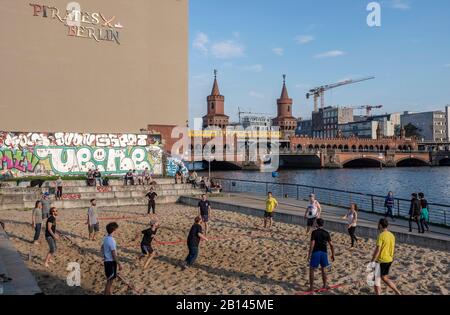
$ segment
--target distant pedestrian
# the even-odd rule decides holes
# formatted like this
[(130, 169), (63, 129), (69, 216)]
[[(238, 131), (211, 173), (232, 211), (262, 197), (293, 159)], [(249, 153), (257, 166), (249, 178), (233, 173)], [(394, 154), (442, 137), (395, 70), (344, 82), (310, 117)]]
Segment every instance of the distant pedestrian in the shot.
[(121, 271), (121, 265), (118, 259), (116, 242), (113, 236), (113, 234), (119, 227), (116, 222), (112, 222), (106, 226), (106, 230), (108, 235), (104, 237), (102, 245), (101, 250), (103, 256), (104, 262), (105, 275), (107, 280), (104, 293), (106, 295), (111, 295), (113, 283), (117, 276), (117, 271)]
[(386, 197), (385, 199), (385, 203), (384, 205), (386, 209), (385, 218), (390, 217), (394, 222), (394, 218), (393, 211), (395, 205), (395, 201), (394, 196), (392, 191), (390, 191)]
[[(379, 234), (376, 243), (376, 247), (372, 257), (372, 263), (377, 263), (381, 266), (379, 267), (381, 280), (399, 295), (402, 295), (395, 285), (388, 277), (390, 270), (392, 264), (394, 260), (395, 244), (395, 237), (388, 229), (388, 223), (387, 219), (381, 219), (378, 226)], [(377, 295), (381, 295), (381, 283), (376, 279), (374, 288)]]
[(87, 217), (87, 221), (89, 236), (89, 240), (94, 241), (95, 241), (96, 237), (96, 235), (99, 231), (99, 223), (97, 211), (96, 206), (96, 200), (91, 198), (90, 202), (91, 206), (88, 208)]
[(35, 231), (33, 240), (33, 244), (38, 245), (42, 226), (43, 219), (42, 216), (42, 203), (40, 200), (36, 201), (35, 206), (32, 212), (32, 227), (33, 227)]
[(55, 182), (56, 190), (56, 200), (62, 200), (63, 190), (63, 181), (60, 175)]
[(425, 227), (428, 233), (429, 229), (430, 231), (428, 223), (429, 221), (429, 207), (428, 202), (425, 198), (425, 197), (424, 193), (419, 193), (419, 198), (421, 206), (420, 222), (422, 230), (422, 233), (425, 233)]
[(208, 202), (206, 194), (203, 194), (198, 204), (198, 216), (202, 217), (202, 221), (204, 224), (204, 234), (207, 235), (208, 231), (208, 223), (210, 219), (211, 210), (211, 206), (209, 200)]
[(418, 232), (422, 234), (422, 230), (419, 222), (421, 211), (421, 206), (417, 193), (414, 193), (410, 196), (412, 196), (410, 205), (409, 216), (409, 232), (412, 232), (412, 221), (416, 222), (418, 228)]
[(342, 218), (347, 220), (348, 222), (348, 232), (351, 238), (351, 248), (353, 249), (356, 242), (357, 244), (358, 240), (355, 234), (355, 232), (357, 227), (358, 217), (358, 208), (356, 204), (352, 203), (350, 208), (347, 213), (347, 214)]
[(307, 227), (306, 234), (308, 235), (311, 228), (313, 228), (317, 219), (321, 217), (321, 207), (320, 203), (316, 200), (315, 194), (310, 194), (309, 197), (309, 203), (306, 210), (305, 215), (306, 220), (307, 218)]
[(323, 289), (329, 289), (328, 284), (326, 270), (330, 265), (328, 260), (328, 256), (327, 245), (331, 246), (330, 247), (331, 253), (331, 259), (333, 263), (335, 259), (334, 251), (334, 247), (329, 232), (323, 229), (324, 224), (324, 220), (318, 217), (315, 221), (316, 229), (312, 232), (311, 237), (310, 247), (307, 260), (308, 260), (310, 268), (310, 291), (314, 291), (314, 273), (320, 266), (322, 275), (323, 285)]
[(183, 266), (183, 270), (192, 266), (195, 262), (199, 254), (199, 250), (200, 240), (209, 241), (203, 233), (201, 224), (202, 220), (200, 216), (196, 217), (193, 225), (190, 230), (187, 240), (187, 244), (189, 252), (185, 260), (185, 265)]
[(56, 242), (59, 238), (59, 237), (56, 231), (56, 218), (58, 214), (57, 208), (53, 207), (50, 210), (50, 215), (46, 222), (45, 235), (49, 247), (49, 251), (45, 259), (44, 263), (47, 268), (49, 267), (49, 263), (53, 263), (55, 262), (51, 259), (55, 254), (57, 249), (57, 245)]
[(42, 216), (43, 220), (49, 219), (51, 206), (51, 201), (49, 198), (50, 194), (47, 192), (45, 193), (44, 193), (41, 200), (42, 206)]
[(152, 187), (150, 187), (149, 192), (144, 196), (148, 198), (148, 210), (147, 214), (150, 214), (151, 212), (154, 214), (156, 214), (156, 199), (158, 195), (154, 190), (154, 188)]

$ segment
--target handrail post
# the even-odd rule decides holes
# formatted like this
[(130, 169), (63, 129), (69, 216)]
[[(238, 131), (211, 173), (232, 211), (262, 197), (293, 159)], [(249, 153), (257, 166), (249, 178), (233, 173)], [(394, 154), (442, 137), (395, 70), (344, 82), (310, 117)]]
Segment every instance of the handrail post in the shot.
[(297, 200), (299, 200), (299, 186), (298, 185), (296, 186), (297, 190)]
[(268, 187), (269, 183), (267, 181), (266, 183), (266, 194), (267, 196), (269, 189), (268, 191)]
[(371, 203), (372, 213), (376, 212), (374, 210), (374, 198), (372, 194), (371, 196)]
[(400, 217), (400, 201), (401, 200), (397, 199), (397, 207), (398, 205), (397, 209), (398, 213), (398, 217)]

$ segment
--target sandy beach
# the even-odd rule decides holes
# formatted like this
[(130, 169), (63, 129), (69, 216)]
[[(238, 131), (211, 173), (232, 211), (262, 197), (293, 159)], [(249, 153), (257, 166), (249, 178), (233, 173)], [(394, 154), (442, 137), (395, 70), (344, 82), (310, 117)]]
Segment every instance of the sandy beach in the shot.
[[(44, 293), (50, 295), (99, 294), (103, 292), (105, 281), (100, 251), (101, 241), (105, 233), (105, 225), (113, 220), (119, 223), (119, 229), (115, 236), (123, 268), (121, 275), (134, 286), (134, 291), (118, 280), (115, 285), (114, 294), (171, 294), (242, 295), (246, 294), (275, 295), (299, 294), (308, 290), (308, 278), (309, 270), (306, 259), (309, 240), (305, 236), (305, 229), (299, 226), (277, 223), (270, 232), (254, 225), (263, 223), (261, 219), (236, 213), (214, 210), (211, 218), (210, 241), (201, 243), (199, 259), (193, 268), (183, 271), (179, 268), (188, 253), (185, 240), (198, 209), (176, 204), (158, 206), (157, 212), (161, 223), (157, 238), (160, 243), (155, 245), (158, 255), (147, 270), (142, 270), (142, 264), (136, 260), (140, 253), (140, 237), (134, 242), (135, 235), (148, 226), (149, 218), (146, 214), (146, 206), (108, 209), (99, 208), (101, 232), (95, 242), (89, 241), (86, 220), (86, 209), (60, 210), (57, 225), (58, 230), (69, 236), (76, 246), (64, 239), (58, 240), (58, 249), (54, 264), (48, 270), (43, 263), (48, 248), (42, 233), (40, 245), (31, 245), (33, 230), (30, 225), (31, 211), (0, 211), (0, 218), (6, 225), (6, 230), (13, 244), (20, 252)], [(403, 294), (427, 295), (448, 295), (450, 290), (450, 253), (401, 244), (397, 244), (395, 261), (389, 274)], [(371, 239), (361, 239), (356, 250), (350, 250), (348, 234), (330, 233), (336, 248), (336, 260), (333, 264), (329, 279), (330, 285), (337, 288), (319, 294), (340, 295), (362, 295), (373, 294), (373, 289), (366, 284), (366, 267), (371, 257), (375, 242)], [(67, 267), (70, 262), (78, 262), (81, 267), (81, 287), (69, 287), (66, 283)], [(315, 288), (320, 289), (322, 285), (320, 273), (316, 273)], [(392, 293), (383, 285), (383, 294)]]

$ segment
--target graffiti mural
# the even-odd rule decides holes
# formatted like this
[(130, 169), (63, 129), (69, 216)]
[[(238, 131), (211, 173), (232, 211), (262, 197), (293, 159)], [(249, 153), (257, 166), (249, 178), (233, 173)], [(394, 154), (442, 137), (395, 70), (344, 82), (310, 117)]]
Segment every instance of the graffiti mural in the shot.
[(130, 170), (142, 171), (148, 168), (153, 175), (163, 175), (161, 140), (159, 136), (140, 134), (92, 134), (70, 133), (36, 133), (0, 132), (0, 176), (5, 177), (42, 176), (61, 175), (84, 175), (90, 169), (97, 169), (105, 175), (121, 175)]
[(179, 170), (184, 174), (182, 175), (188, 176), (189, 174), (189, 172), (187, 168), (181, 160), (171, 157), (169, 158), (168, 159), (166, 165), (166, 172), (167, 176), (174, 177), (177, 171)]

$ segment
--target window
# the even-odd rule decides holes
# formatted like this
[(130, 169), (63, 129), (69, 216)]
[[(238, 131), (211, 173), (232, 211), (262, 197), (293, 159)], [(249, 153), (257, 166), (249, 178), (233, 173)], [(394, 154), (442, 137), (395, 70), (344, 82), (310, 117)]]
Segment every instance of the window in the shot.
[(213, 101), (211, 104), (211, 109), (214, 110), (215, 108), (215, 104)]

